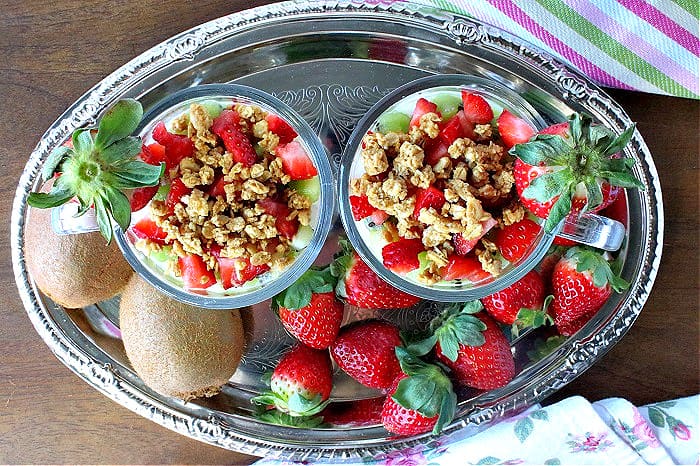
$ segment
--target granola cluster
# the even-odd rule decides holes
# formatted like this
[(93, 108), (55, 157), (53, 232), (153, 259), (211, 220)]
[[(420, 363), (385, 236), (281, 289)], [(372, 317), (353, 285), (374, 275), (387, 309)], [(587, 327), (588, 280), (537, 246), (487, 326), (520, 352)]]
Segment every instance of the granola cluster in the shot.
[[(174, 121), (171, 127), (176, 133), (186, 134), (194, 144), (194, 155), (185, 158), (167, 174), (172, 183), (181, 182), (189, 191), (173, 206), (162, 200), (153, 200), (150, 207), (152, 219), (167, 234), (166, 241), (178, 257), (194, 254), (200, 256), (211, 271), (218, 271), (218, 263), (213, 251), (225, 258), (237, 259), (234, 265), (240, 271), (250, 264), (254, 266), (266, 264), (273, 269), (285, 268), (292, 259), (290, 240), (280, 233), (276, 226), (276, 216), (266, 211), (259, 201), (269, 199), (284, 203), (288, 209), (287, 220), (297, 219), (300, 225), (309, 225), (311, 221), (311, 200), (286, 186), (291, 178), (283, 172), (281, 160), (273, 154), (280, 138), (268, 129), (265, 111), (256, 106), (239, 104), (233, 106), (240, 119), (239, 128), (258, 149), (258, 161), (250, 167), (236, 161), (211, 130), (213, 119), (202, 105), (195, 103), (190, 105), (189, 112)], [(215, 183), (223, 183), (223, 192), (213, 194)], [(170, 272), (177, 276), (181, 273), (176, 264), (172, 264)]]
[[(366, 195), (370, 205), (387, 213), (391, 217), (384, 225), (385, 239), (390, 242), (403, 238), (409, 239), (420, 238), (426, 249), (428, 265), (417, 278), (423, 282), (431, 284), (441, 280), (439, 270), (447, 264), (448, 256), (455, 251), (454, 239), (457, 234), (465, 241), (480, 241), (474, 250), (484, 269), (496, 277), (502, 271), (501, 263), (496, 257), (497, 249), (493, 243), (482, 237), (484, 228), (496, 224), (502, 227), (522, 220), (526, 210), (517, 200), (514, 191), (513, 159), (502, 146), (494, 141), (491, 125), (476, 125), (474, 139), (458, 138), (449, 146), (445, 155), (429, 164), (426, 154), (427, 148), (435, 145), (435, 140), (439, 135), (440, 115), (430, 112), (421, 116), (418, 124), (411, 127), (408, 133), (387, 132), (369, 132), (363, 139), (361, 154), (365, 170), (364, 176), (351, 180), (350, 194), (354, 196)], [(441, 207), (417, 207), (421, 191), (435, 189), (441, 192), (445, 200)]]

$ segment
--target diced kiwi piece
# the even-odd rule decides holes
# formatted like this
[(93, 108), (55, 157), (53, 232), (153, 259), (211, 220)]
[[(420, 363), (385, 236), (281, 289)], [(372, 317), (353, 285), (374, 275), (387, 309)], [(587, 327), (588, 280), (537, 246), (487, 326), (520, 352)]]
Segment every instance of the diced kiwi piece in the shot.
[(168, 193), (170, 189), (170, 184), (165, 184), (160, 186), (153, 199), (156, 200), (161, 201), (165, 201), (167, 197)]
[(223, 106), (219, 103), (213, 100), (205, 100), (200, 103), (206, 110), (210, 117), (215, 118), (219, 116), (223, 110)]
[(318, 176), (313, 177), (308, 179), (291, 181), (288, 186), (303, 195), (307, 197), (312, 203), (318, 201), (320, 194), (320, 182)]
[(157, 262), (166, 262), (173, 258), (172, 247), (167, 245), (162, 247), (159, 249), (153, 249), (149, 254), (151, 259)]
[(440, 112), (443, 121), (446, 121), (453, 117), (459, 110), (462, 104), (462, 100), (460, 96), (449, 94), (439, 94), (432, 98), (431, 97), (432, 102), (437, 105), (438, 109)]
[(291, 246), (296, 250), (300, 250), (306, 248), (310, 243), (312, 239), (314, 231), (310, 226), (304, 225), (300, 225), (298, 229), (291, 242)]
[(253, 145), (253, 147), (258, 157), (262, 157), (267, 152), (265, 148), (261, 145), (257, 143)]
[(382, 133), (394, 132), (401, 133), (407, 133), (409, 128), (410, 121), (411, 119), (409, 115), (400, 112), (392, 111), (393, 112), (388, 112), (380, 116), (378, 120), (378, 131)]

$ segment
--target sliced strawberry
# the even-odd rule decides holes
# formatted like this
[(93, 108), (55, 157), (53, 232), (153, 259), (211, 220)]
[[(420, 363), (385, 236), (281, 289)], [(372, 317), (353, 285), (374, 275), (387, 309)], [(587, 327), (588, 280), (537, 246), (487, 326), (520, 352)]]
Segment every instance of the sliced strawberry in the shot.
[(454, 115), (441, 129), (439, 135), (441, 141), (448, 146), (452, 144), (455, 140), (463, 136), (462, 124), (458, 116), (459, 115)]
[(309, 156), (306, 152), (301, 144), (297, 141), (291, 141), (290, 143), (277, 146), (275, 153), (282, 161), (282, 167), (285, 174), (289, 175), (292, 180), (301, 180), (310, 178), (318, 175), (317, 170)]
[(140, 154), (139, 153), (139, 158), (145, 162), (152, 165), (158, 165), (161, 163), (166, 163), (167, 161), (166, 157), (165, 146), (161, 144), (157, 143), (152, 143), (150, 144), (145, 144), (142, 146), (142, 150)]
[(279, 136), (279, 144), (287, 144), (297, 137), (296, 131), (284, 120), (280, 117), (276, 115), (272, 114), (268, 114), (266, 118), (268, 125), (268, 129), (273, 133)]
[(213, 183), (208, 187), (207, 194), (211, 197), (215, 197), (219, 196), (226, 197), (225, 187), (227, 183), (224, 179), (224, 174), (218, 174)]
[(533, 179), (551, 171), (552, 170), (544, 166), (532, 166), (517, 158), (514, 165), (514, 175), (516, 186), (516, 190), (522, 204), (529, 210), (538, 217), (543, 218), (547, 217), (552, 207), (558, 198), (557, 196), (545, 202), (541, 202), (534, 199), (528, 198), (523, 195), (524, 190), (529, 186)]
[(232, 286), (239, 286), (270, 270), (270, 266), (266, 264), (256, 265), (251, 265), (249, 258), (244, 258), (245, 266), (241, 269), (234, 267), (233, 273), (231, 279)]
[(458, 255), (452, 255), (448, 257), (448, 264), (443, 268), (442, 273), (443, 279), (447, 281), (455, 280), (457, 279), (468, 280), (472, 282), (477, 282), (489, 278), (490, 276), (489, 272), (484, 271), (479, 260), (472, 256), (467, 256), (463, 257)]
[(418, 268), (420, 264), (418, 258), (418, 254), (425, 250), (421, 239), (408, 239), (402, 238), (397, 241), (389, 243), (383, 247), (382, 251), (383, 265), (394, 272), (403, 274), (409, 272)]
[(349, 200), (353, 217), (357, 222), (371, 215), (376, 209), (370, 205), (368, 199), (366, 195), (362, 195), (360, 196), (349, 196)]
[(418, 126), (420, 123), (420, 118), (424, 115), (428, 113), (434, 113), (440, 115), (436, 104), (433, 103), (424, 98), (419, 98), (414, 109), (411, 119), (410, 126)]
[(218, 135), (227, 131), (233, 127), (240, 128), (240, 117), (238, 113), (234, 110), (230, 109), (226, 109), (221, 112), (213, 121), (211, 128), (211, 130), (214, 134)]
[(499, 133), (506, 147), (509, 148), (516, 144), (527, 142), (537, 132), (527, 122), (504, 109), (497, 121)]
[(376, 209), (371, 215), (371, 220), (374, 225), (381, 225), (389, 218), (389, 214), (384, 211), (380, 209)]
[(570, 126), (568, 122), (563, 122), (555, 124), (543, 129), (539, 132), (540, 134), (557, 135), (567, 138), (570, 137), (569, 132), (569, 128)]
[(497, 232), (494, 241), (500, 252), (503, 257), (510, 262), (516, 262), (522, 258), (531, 247), (542, 228), (542, 227), (535, 222), (527, 218), (525, 218), (519, 222), (506, 226)]
[(165, 147), (165, 157), (166, 167), (169, 169), (176, 167), (182, 159), (193, 156), (194, 150), (194, 144), (190, 138), (183, 135), (179, 135), (168, 132), (163, 122), (159, 122), (153, 130), (152, 135), (154, 140)]
[(227, 151), (231, 153), (234, 162), (239, 163), (249, 168), (257, 162), (257, 155), (248, 136), (236, 127), (232, 126), (227, 129), (217, 134), (222, 140)]
[(285, 238), (292, 239), (297, 232), (299, 227), (299, 222), (295, 219), (290, 220), (286, 218), (290, 213), (289, 208), (285, 203), (268, 198), (259, 201), (259, 205), (266, 213), (276, 218), (275, 225), (279, 233)]
[(147, 206), (148, 204), (158, 191), (160, 185), (154, 185), (156, 186), (151, 186), (139, 188), (133, 190), (130, 197), (130, 201), (131, 211), (135, 212), (140, 210)]
[(476, 245), (482, 237), (488, 233), (492, 228), (498, 224), (498, 221), (491, 217), (488, 219), (481, 222), (482, 230), (479, 236), (470, 240), (466, 240), (459, 232), (453, 236), (453, 242), (455, 249), (455, 253), (462, 256), (466, 256)]
[(193, 189), (186, 187), (180, 178), (175, 178), (172, 182), (168, 193), (166, 199), (166, 206), (170, 215), (174, 214), (175, 205), (181, 202), (182, 197), (191, 193)]
[(137, 237), (144, 239), (163, 245), (166, 243), (167, 233), (158, 226), (156, 224), (150, 217), (144, 217), (130, 228)]
[(425, 208), (427, 209), (431, 207), (439, 211), (445, 203), (445, 197), (442, 191), (439, 190), (432, 185), (425, 189), (418, 189), (416, 193), (416, 198), (413, 216), (418, 219), (421, 210)]
[(471, 93), (465, 89), (461, 91), (465, 115), (468, 120), (476, 124), (485, 124), (489, 123), (493, 120), (494, 116), (493, 110), (487, 101), (480, 95)]
[(186, 289), (191, 290), (204, 289), (208, 288), (216, 283), (216, 279), (213, 271), (209, 270), (206, 265), (201, 256), (193, 254), (189, 254), (178, 258), (178, 262), (182, 278)]
[(429, 141), (436, 141), (436, 143), (430, 144), (426, 144), (425, 151), (425, 162), (433, 166), (438, 163), (441, 158), (445, 157), (449, 157), (448, 149), (449, 145), (439, 139)]

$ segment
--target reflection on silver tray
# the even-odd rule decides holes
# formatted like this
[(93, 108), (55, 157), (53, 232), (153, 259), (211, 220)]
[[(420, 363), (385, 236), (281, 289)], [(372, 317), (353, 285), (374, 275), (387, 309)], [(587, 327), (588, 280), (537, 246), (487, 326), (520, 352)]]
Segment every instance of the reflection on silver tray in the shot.
[[(330, 1), (309, 3), (281, 3), (233, 14), (182, 33), (127, 63), (78, 100), (49, 128), (32, 155), (21, 178), (14, 203), (12, 221), (12, 251), (17, 285), (31, 321), (58, 358), (88, 383), (127, 408), (166, 427), (199, 440), (244, 453), (291, 459), (309, 459), (370, 456), (436, 439), (428, 435), (411, 438), (390, 439), (380, 426), (352, 429), (314, 429), (299, 435), (298, 429), (262, 424), (250, 416), (249, 397), (260, 388), (259, 375), (273, 365), (276, 357), (291, 341), (263, 303), (249, 311), (255, 320), (243, 365), (221, 394), (211, 399), (187, 403), (158, 395), (147, 388), (131, 370), (119, 340), (93, 330), (82, 312), (62, 309), (36, 291), (26, 270), (22, 249), (27, 195), (36, 186), (42, 161), (78, 127), (93, 123), (105, 109), (121, 97), (137, 97), (147, 108), (172, 91), (198, 84), (233, 81), (258, 87), (276, 95), (300, 112), (320, 135), (337, 170), (342, 150), (356, 121), (383, 95), (407, 81), (433, 73), (466, 73), (497, 80), (524, 96), (549, 122), (558, 121), (574, 111), (585, 111), (618, 132), (631, 123), (622, 109), (584, 76), (506, 33), (470, 19), (435, 9), (403, 3), (388, 5)], [(477, 428), (496, 418), (519, 411), (553, 393), (588, 368), (624, 335), (644, 306), (657, 272), (661, 254), (663, 223), (660, 186), (652, 158), (640, 135), (636, 133), (626, 154), (637, 159), (636, 175), (646, 184), (646, 191), (628, 195), (628, 215), (633, 219), (622, 276), (633, 283), (627, 293), (613, 297), (588, 325), (547, 357), (532, 363), (525, 353), (542, 334), (533, 332), (512, 342), (521, 373), (506, 387), (486, 393), (462, 392), (456, 420), (446, 430)], [(440, 305), (423, 301), (417, 309), (397, 311), (366, 311), (350, 308), (348, 321), (379, 314), (406, 327), (424, 325)], [(338, 374), (333, 400), (354, 400), (378, 395)], [(334, 251), (336, 235), (342, 230), (338, 219), (319, 261), (327, 263)], [(118, 325), (116, 300), (98, 305), (103, 315)], [(91, 307), (88, 318), (99, 318)]]

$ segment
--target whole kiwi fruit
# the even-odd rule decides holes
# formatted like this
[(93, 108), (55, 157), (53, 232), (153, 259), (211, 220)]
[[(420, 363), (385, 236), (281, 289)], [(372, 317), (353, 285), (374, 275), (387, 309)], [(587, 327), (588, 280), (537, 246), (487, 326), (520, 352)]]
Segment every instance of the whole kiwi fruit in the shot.
[(215, 395), (236, 371), (242, 356), (245, 344), (244, 332), (239, 310), (214, 310), (198, 308), (175, 300), (159, 292), (136, 273), (122, 292), (120, 307), (120, 326), (124, 345), (128, 358), (136, 372), (146, 385), (158, 393), (187, 400)]
[(93, 232), (68, 235), (58, 235), (53, 229), (51, 223), (51, 209), (29, 208), (25, 231), (24, 250), (27, 270), (39, 289), (56, 303), (68, 308), (81, 308), (113, 297), (119, 294), (133, 274), (133, 270), (124, 258), (115, 241), (108, 244), (99, 232)]

